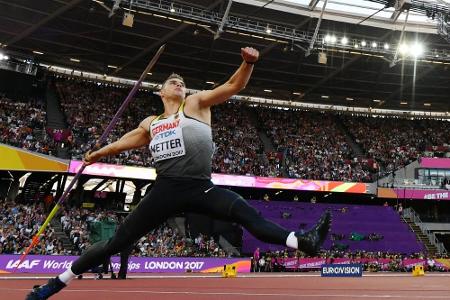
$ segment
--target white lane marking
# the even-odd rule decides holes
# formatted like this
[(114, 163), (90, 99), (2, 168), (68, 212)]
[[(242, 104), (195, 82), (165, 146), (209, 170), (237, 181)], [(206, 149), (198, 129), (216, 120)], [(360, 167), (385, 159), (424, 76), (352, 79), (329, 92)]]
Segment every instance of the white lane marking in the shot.
[[(141, 290), (124, 290), (102, 289), (66, 289), (61, 292), (68, 293), (125, 293), (130, 294), (134, 293), (141, 294), (177, 295), (186, 295), (209, 296), (236, 296), (259, 297), (286, 297), (303, 299), (320, 298), (326, 297), (333, 298), (360, 299), (395, 299), (399, 298), (404, 299), (406, 298), (411, 299), (444, 299), (449, 300), (448, 295), (397, 295), (382, 293), (384, 294), (375, 294), (371, 295), (367, 294), (360, 295), (354, 294), (338, 294), (334, 293), (326, 294), (302, 294), (280, 293), (250, 293), (228, 292), (206, 292), (184, 291), (163, 291)], [(31, 289), (16, 289), (12, 288), (10, 289), (0, 289), (0, 290), (17, 291), (28, 291)]]
[[(127, 279), (172, 279), (170, 278), (179, 279), (194, 279), (221, 278), (221, 274), (211, 273), (209, 274), (202, 274), (180, 275), (127, 275)], [(265, 274), (257, 273), (259, 274), (250, 273), (246, 274), (240, 273), (236, 278), (295, 278), (320, 277), (320, 273), (291, 274), (282, 273), (270, 274)], [(14, 280), (47, 279), (54, 278), (57, 274), (41, 275), (8, 276), (0, 275), (0, 280)], [(410, 278), (413, 276), (409, 273), (394, 273), (390, 274), (386, 273), (379, 273), (375, 274), (365, 273), (362, 277), (406, 277)], [(450, 277), (450, 273), (428, 273), (422, 278), (434, 277)], [(83, 275), (83, 279), (94, 279), (94, 275)], [(104, 280), (110, 280), (107, 276)]]

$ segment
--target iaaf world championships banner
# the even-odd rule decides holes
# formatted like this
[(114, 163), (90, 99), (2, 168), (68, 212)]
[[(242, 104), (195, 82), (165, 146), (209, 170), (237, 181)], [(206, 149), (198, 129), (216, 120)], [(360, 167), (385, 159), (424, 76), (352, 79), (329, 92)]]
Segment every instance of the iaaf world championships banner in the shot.
[[(128, 267), (128, 272), (141, 273), (180, 273), (189, 272), (214, 273), (223, 271), (223, 265), (235, 265), (238, 272), (242, 273), (246, 273), (250, 272), (251, 262), (249, 258), (187, 258), (183, 257), (165, 258), (137, 257), (130, 257)], [(17, 273), (60, 273), (71, 267), (72, 264), (79, 256), (51, 256), (29, 255), (18, 268)], [(20, 255), (0, 255), (0, 273), (12, 273), (19, 263)], [(112, 265), (115, 271), (118, 271), (120, 266), (120, 257), (112, 257)]]

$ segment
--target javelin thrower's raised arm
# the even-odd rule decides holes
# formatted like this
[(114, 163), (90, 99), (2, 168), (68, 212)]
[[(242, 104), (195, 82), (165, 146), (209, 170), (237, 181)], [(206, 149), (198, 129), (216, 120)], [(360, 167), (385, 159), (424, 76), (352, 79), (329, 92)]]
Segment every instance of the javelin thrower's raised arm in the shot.
[(259, 58), (259, 51), (251, 47), (241, 48), (241, 54), (243, 61), (240, 66), (234, 74), (230, 77), (228, 81), (212, 90), (203, 91), (195, 94), (191, 96), (197, 98), (199, 107), (202, 108), (210, 107), (214, 105), (219, 104), (226, 101), (232, 96), (236, 94), (245, 88), (249, 80), (253, 70), (254, 64)]

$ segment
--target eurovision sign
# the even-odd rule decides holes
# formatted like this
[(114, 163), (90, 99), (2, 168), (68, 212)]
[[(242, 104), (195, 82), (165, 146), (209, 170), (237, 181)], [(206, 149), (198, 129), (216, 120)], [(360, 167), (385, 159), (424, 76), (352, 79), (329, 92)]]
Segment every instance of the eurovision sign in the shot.
[[(185, 257), (163, 258), (139, 257), (130, 257), (127, 270), (131, 273), (178, 273), (191, 272), (212, 273), (221, 272), (224, 265), (232, 265), (236, 266), (237, 271), (241, 273), (246, 273), (250, 272), (251, 262), (249, 258), (195, 258)], [(18, 265), (17, 273), (60, 273), (71, 267), (73, 263), (79, 256), (51, 256), (29, 255), (18, 267), (20, 255), (0, 255), (0, 273), (12, 273)], [(112, 257), (112, 265), (114, 270), (118, 271), (120, 267), (120, 257)]]
[(325, 264), (327, 265), (322, 265), (321, 270), (321, 277), (362, 277), (363, 273), (363, 268), (361, 264)]

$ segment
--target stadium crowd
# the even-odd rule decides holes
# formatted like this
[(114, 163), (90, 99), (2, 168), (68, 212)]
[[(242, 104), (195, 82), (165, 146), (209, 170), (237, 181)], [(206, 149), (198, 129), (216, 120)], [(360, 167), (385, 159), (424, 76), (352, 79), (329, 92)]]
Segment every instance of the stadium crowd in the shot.
[[(22, 205), (11, 202), (0, 202), (0, 254), (22, 254), (30, 244), (34, 234), (38, 231), (40, 226), (47, 217), (43, 204)], [(56, 237), (54, 228), (50, 224), (37, 245), (31, 250), (30, 254), (53, 255), (61, 255), (70, 254), (70, 250), (64, 248), (62, 241)]]
[(244, 104), (238, 103), (228, 103), (220, 106), (213, 107), (213, 137), (216, 149), (213, 159), (213, 172), (220, 173), (246, 175), (269, 176), (275, 177), (281, 175), (274, 169), (270, 168), (270, 165), (260, 156), (264, 154), (264, 148), (258, 135), (258, 131), (250, 120), (249, 112)]
[(258, 115), (267, 135), (271, 138), (278, 152), (283, 152), (286, 156), (286, 165), (288, 176), (292, 178), (315, 179), (353, 181), (365, 182), (372, 181), (372, 176), (368, 167), (353, 159), (355, 156), (350, 146), (346, 141), (344, 135), (337, 125), (336, 118), (331, 114), (315, 112), (289, 111), (277, 109), (271, 109), (259, 108)]
[(10, 99), (5, 96), (0, 94), (0, 143), (6, 144), (32, 151), (38, 152), (51, 155), (54, 153), (54, 143), (50, 137), (45, 134), (46, 114), (43, 103), (37, 99), (31, 98), (27, 99), (22, 102), (15, 101)]
[(366, 153), (369, 158), (373, 158), (380, 166), (382, 172), (381, 176), (396, 170), (407, 165), (420, 157), (424, 151), (428, 141), (425, 132), (424, 123), (418, 120), (414, 122), (409, 120), (390, 118), (377, 118), (357, 117), (341, 116), (340, 118), (354, 137), (356, 143), (358, 143)]
[[(213, 237), (208, 237), (201, 234), (193, 239), (188, 236), (184, 236), (175, 229), (171, 228), (166, 222), (164, 224), (148, 233), (137, 242), (132, 251), (132, 255), (137, 256), (162, 257), (193, 257), (197, 256), (204, 257), (225, 257), (226, 253), (218, 246)], [(124, 217), (111, 211), (99, 210), (91, 210), (71, 207), (73, 208), (65, 208), (60, 217), (62, 228), (67, 235), (74, 246), (74, 254), (80, 255), (90, 244), (90, 229), (89, 227), (92, 222), (99, 222), (105, 217), (114, 220), (116, 224), (120, 224)]]
[[(379, 176), (383, 176), (404, 166), (422, 156), (443, 156), (450, 152), (450, 122), (435, 120), (412, 120), (363, 116), (352, 116), (326, 112), (317, 112), (268, 108), (232, 102), (213, 108), (213, 135), (216, 147), (213, 163), (213, 172), (244, 175), (366, 182), (373, 182)], [(91, 149), (104, 130), (128, 92), (128, 88), (77, 79), (56, 78), (54, 87), (59, 97), (70, 135), (63, 142), (69, 149), (72, 159), (81, 159), (84, 153)], [(33, 98), (26, 102), (16, 102), (0, 96), (0, 142), (46, 154), (56, 155), (55, 149), (62, 141), (53, 139), (43, 131), (46, 125), (45, 104)], [(162, 105), (157, 95), (146, 92), (139, 92), (126, 111), (106, 141), (114, 141), (133, 128), (148, 115), (158, 115), (162, 110)], [(104, 158), (104, 162), (151, 167), (153, 162), (146, 147), (138, 150), (125, 152), (116, 157)], [(270, 141), (261, 140), (265, 134)]]
[[(449, 259), (448, 255), (440, 255), (428, 257), (421, 253), (414, 253), (408, 254), (384, 252), (370, 252), (362, 250), (352, 252), (346, 251), (322, 250), (320, 254), (317, 258), (321, 258), (325, 260), (330, 264), (342, 260), (355, 263), (361, 263), (364, 271), (377, 272), (381, 271), (402, 272), (410, 272), (414, 263), (404, 263), (409, 260), (418, 261), (422, 261), (426, 271), (443, 272), (450, 272), (450, 269), (444, 265), (436, 263), (436, 260), (443, 259)], [(297, 271), (309, 271), (313, 269), (318, 269), (312, 263), (310, 268), (304, 266), (300, 268), (297, 264), (292, 265), (292, 263), (288, 264), (291, 267), (286, 267), (285, 262), (293, 259), (300, 259), (305, 258), (302, 253), (298, 251), (292, 253), (287, 250), (281, 251), (275, 251), (262, 253), (258, 253), (252, 257), (252, 272), (274, 272)]]
[[(104, 131), (126, 96), (129, 90), (128, 88), (116, 87), (92, 82), (76, 80), (65, 80), (61, 79), (56, 82), (56, 89), (61, 101), (61, 106), (67, 120), (68, 124), (72, 131), (72, 134), (68, 140), (72, 159), (80, 159), (89, 150), (91, 150)], [(157, 114), (158, 107), (161, 105), (155, 97), (149, 96), (144, 97), (141, 93), (137, 93), (135, 98), (124, 113), (117, 124), (108, 137), (106, 143), (109, 143), (118, 139), (124, 134), (137, 126), (139, 122), (149, 115), (153, 114)], [(146, 147), (138, 150), (122, 152), (118, 157), (111, 157), (104, 160), (105, 162), (140, 166), (151, 166), (151, 161)]]
[[(181, 235), (177, 229), (173, 229), (165, 223), (140, 239), (136, 244), (131, 255), (138, 256), (163, 257), (225, 257), (228, 255), (219, 246), (213, 238), (200, 234), (194, 238)], [(97, 210), (91, 210), (76, 208), (64, 208), (59, 219), (63, 230), (72, 244), (72, 248), (64, 248), (63, 241), (56, 237), (55, 230), (50, 224), (40, 239), (39, 243), (31, 250), (30, 254), (53, 255), (79, 255), (90, 245), (89, 232), (89, 224), (106, 216), (119, 222), (124, 218), (116, 213)], [(33, 237), (39, 229), (47, 216), (43, 204), (22, 205), (11, 202), (0, 202), (0, 254), (22, 254), (30, 244)]]

